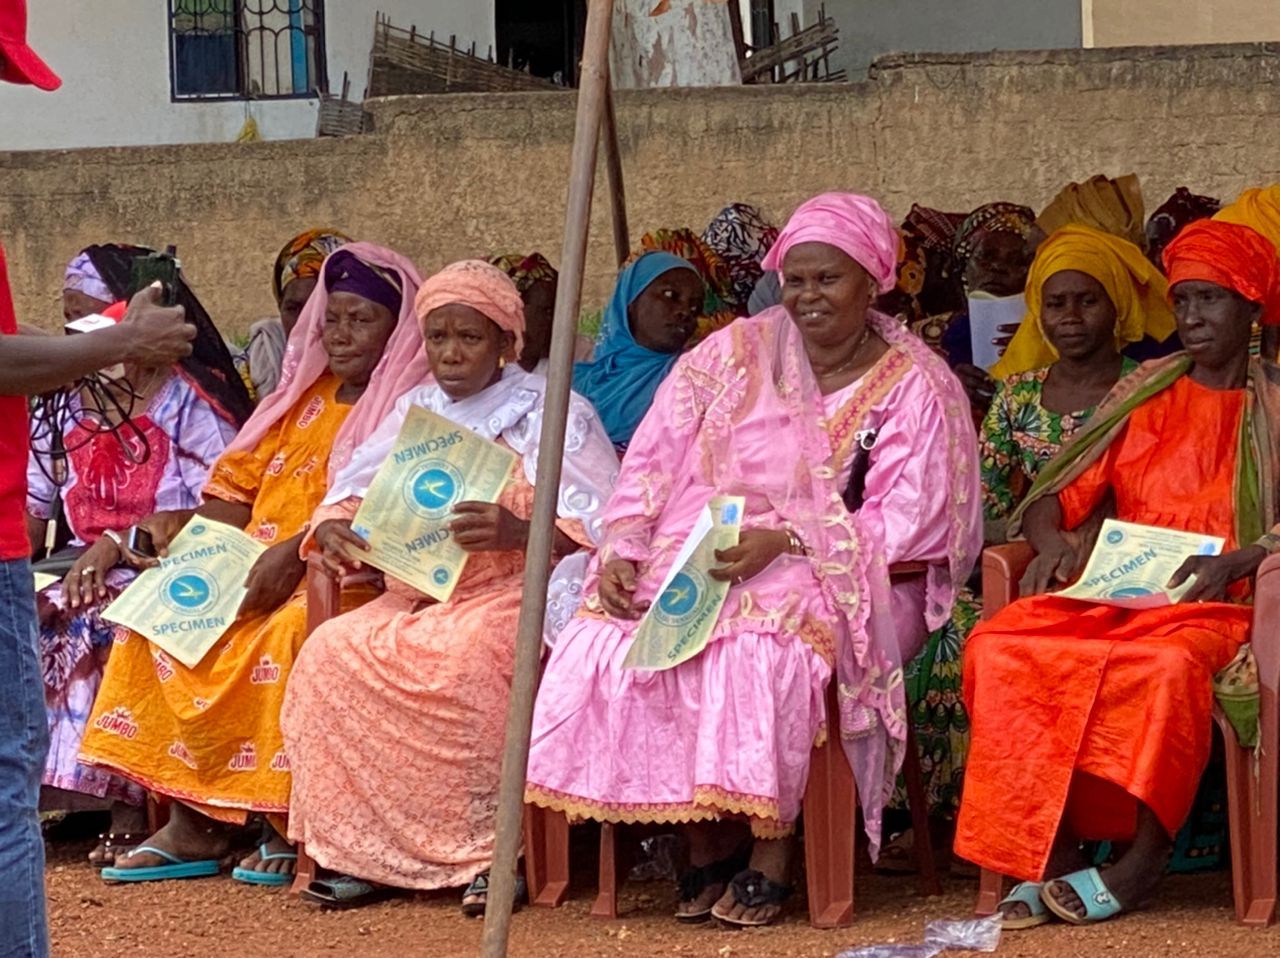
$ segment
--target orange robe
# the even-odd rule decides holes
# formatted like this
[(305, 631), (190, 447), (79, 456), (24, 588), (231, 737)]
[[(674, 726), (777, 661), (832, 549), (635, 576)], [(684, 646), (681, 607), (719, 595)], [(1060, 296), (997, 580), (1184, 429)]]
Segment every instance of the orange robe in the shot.
[[(1252, 610), (1246, 604), (1206, 603), (1133, 611), (1042, 595), (1019, 600), (973, 630), (964, 653), (964, 694), (973, 727), (954, 850), (980, 866), (1024, 880), (1041, 880), (1063, 816), (1074, 834), (1085, 838), (1122, 840), (1133, 836), (1139, 801), (1149, 806), (1172, 837), (1188, 816), (1211, 746), (1212, 678), (1247, 640)], [(1207, 389), (1185, 376), (1137, 408), (1107, 452), (1059, 494), (1065, 528), (1076, 528), (1113, 490), (1120, 520), (1224, 537), (1227, 552), (1236, 548), (1233, 491), (1245, 391)]]
[[(289, 600), (272, 614), (237, 621), (197, 666), (190, 670), (135, 633), (119, 629), (80, 754), (83, 762), (109, 767), (157, 793), (177, 798), (216, 818), (240, 822), (248, 811), (286, 813), (291, 781), (279, 726), (279, 715), (289, 671), (305, 636), (305, 579)], [(267, 545), (284, 541), (299, 533), (321, 501), (327, 484), (327, 463), (334, 438), (352, 407), (335, 401), (339, 380), (328, 375), (321, 378), (251, 452), (224, 454), (215, 465), (205, 490), (206, 496), (253, 506), (246, 532)], [(370, 597), (344, 595), (344, 601)]]

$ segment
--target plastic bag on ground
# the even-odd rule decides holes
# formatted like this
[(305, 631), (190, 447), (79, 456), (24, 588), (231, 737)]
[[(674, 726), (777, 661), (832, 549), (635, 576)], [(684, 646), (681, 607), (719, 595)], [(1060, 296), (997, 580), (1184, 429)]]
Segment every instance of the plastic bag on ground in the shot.
[(925, 941), (927, 945), (935, 946), (943, 950), (966, 950), (980, 952), (994, 952), (998, 947), (1001, 937), (1001, 927), (1000, 920), (996, 915), (984, 918), (963, 920), (939, 920), (931, 922), (926, 926)]
[(925, 929), (925, 944), (885, 944), (862, 946), (838, 953), (837, 958), (933, 958), (947, 950), (983, 952), (994, 952), (998, 946), (1001, 935), (1000, 919), (995, 915), (987, 918), (963, 920), (938, 920), (930, 922)]

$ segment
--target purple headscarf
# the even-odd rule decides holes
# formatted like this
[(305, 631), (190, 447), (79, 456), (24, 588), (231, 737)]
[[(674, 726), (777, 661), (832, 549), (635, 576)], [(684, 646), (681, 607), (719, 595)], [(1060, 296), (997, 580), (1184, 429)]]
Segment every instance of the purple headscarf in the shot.
[(403, 284), (401, 278), (394, 271), (375, 266), (360, 259), (350, 249), (340, 248), (329, 257), (324, 266), (324, 280), (326, 293), (348, 292), (384, 306), (395, 316), (401, 313), (403, 296)]

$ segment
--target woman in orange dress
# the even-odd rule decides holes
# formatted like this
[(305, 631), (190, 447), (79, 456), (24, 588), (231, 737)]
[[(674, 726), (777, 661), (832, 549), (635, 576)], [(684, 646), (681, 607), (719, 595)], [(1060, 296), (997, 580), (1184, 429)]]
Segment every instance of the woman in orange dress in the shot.
[[(1247, 227), (1205, 221), (1190, 226), (1164, 252), (1178, 329), (1187, 351), (1145, 365), (1119, 385), (1068, 447), (1043, 471), (1015, 516), (1037, 554), (1022, 583), (1024, 597), (975, 629), (965, 652), (964, 686), (973, 730), (955, 847), (958, 854), (988, 869), (1023, 879), (999, 907), (1007, 928), (1031, 927), (1057, 917), (1076, 924), (1102, 920), (1141, 904), (1154, 891), (1172, 851), (1172, 839), (1189, 813), (1211, 747), (1212, 676), (1230, 662), (1250, 632), (1249, 579), (1279, 542), (1275, 488), (1262, 478), (1276, 475), (1276, 395), (1263, 367), (1248, 357), (1253, 322), (1280, 322), (1280, 271), (1272, 244)], [(1222, 537), (1227, 542), (1221, 556), (1188, 558), (1169, 585), (1196, 580), (1177, 605), (1139, 611), (1077, 602), (1041, 593), (1076, 576), (1089, 550), (1087, 531), (1103, 513), (1130, 522)], [(1130, 850), (1103, 877), (1082, 858), (1081, 838), (1131, 842)]]
[[(252, 569), (237, 620), (203, 660), (190, 669), (135, 634), (120, 629), (82, 746), (81, 760), (119, 773), (153, 792), (176, 800), (169, 823), (101, 875), (107, 881), (131, 882), (214, 875), (239, 836), (229, 825), (243, 825), (251, 813), (283, 815), (288, 809), (290, 774), (278, 722), (285, 684), (305, 632), (305, 566), (298, 554), (303, 532), (332, 477), (405, 391), (428, 374), (411, 302), (420, 280), (411, 263), (391, 251), (364, 244), (351, 244), (331, 253), (323, 268), (323, 279), (290, 337), (281, 384), (256, 411), (214, 467), (195, 515), (235, 525), (269, 546)], [(235, 871), (238, 879), (259, 884), (284, 884), (295, 859), (277, 830)], [(161, 551), (194, 513), (163, 513), (146, 521)]]

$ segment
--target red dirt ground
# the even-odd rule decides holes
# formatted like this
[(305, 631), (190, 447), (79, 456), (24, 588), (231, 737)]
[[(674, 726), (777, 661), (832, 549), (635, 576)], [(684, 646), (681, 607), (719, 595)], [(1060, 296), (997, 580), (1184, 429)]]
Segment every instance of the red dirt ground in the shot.
[[(482, 923), (459, 915), (456, 894), (390, 902), (348, 913), (321, 913), (284, 892), (243, 886), (226, 877), (126, 887), (104, 885), (84, 859), (89, 843), (52, 842), (48, 853), (50, 913), (54, 958), (110, 958), (142, 955), (171, 958), (247, 955), (257, 958), (328, 955), (386, 958), (475, 956), (478, 952)], [(818, 932), (807, 926), (802, 895), (793, 899), (782, 925), (743, 932), (677, 925), (669, 916), (672, 891), (664, 884), (629, 884), (623, 896), (623, 917), (612, 923), (589, 916), (593, 890), (586, 876), (561, 910), (525, 909), (514, 917), (510, 955), (589, 958), (600, 956), (701, 956), (715, 958), (821, 958), (861, 944), (922, 941), (925, 922), (937, 918), (969, 916), (977, 883), (951, 879), (942, 898), (919, 899), (912, 879), (864, 874), (857, 883), (859, 918), (852, 928)], [(1248, 930), (1233, 923), (1229, 873), (1172, 877), (1150, 909), (1096, 927), (1080, 929), (1057, 924), (1005, 936), (997, 953), (1008, 958), (1072, 958), (1076, 956), (1236, 958), (1280, 955), (1280, 929)]]

